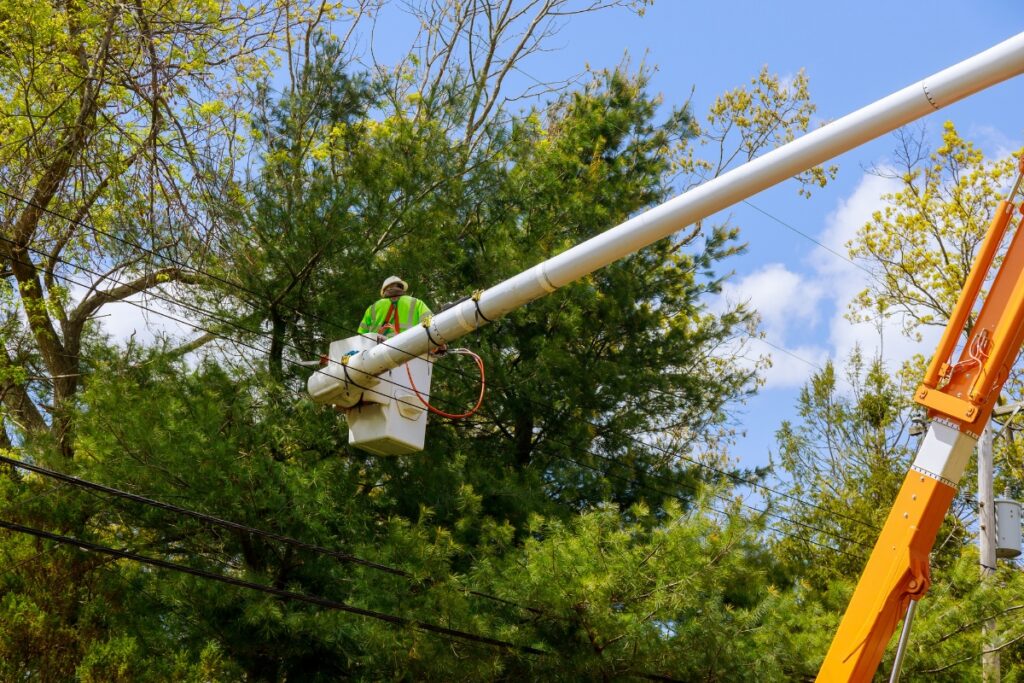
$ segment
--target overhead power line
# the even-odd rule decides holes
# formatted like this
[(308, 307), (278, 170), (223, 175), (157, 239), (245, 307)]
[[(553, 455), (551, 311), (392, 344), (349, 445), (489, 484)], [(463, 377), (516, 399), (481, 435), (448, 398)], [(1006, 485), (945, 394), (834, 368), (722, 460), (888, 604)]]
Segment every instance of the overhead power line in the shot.
[[(42, 558), (48, 552), (48, 548), (43, 548), (27, 558), (25, 558), (15, 561), (3, 568), (0, 568), (0, 577), (11, 575), (24, 566), (31, 564)], [(29, 496), (27, 501), (21, 502), (36, 502), (41, 498), (50, 496), (55, 491), (63, 488), (67, 485), (62, 482), (58, 482), (51, 487), (45, 490), (36, 492)]]
[[(197, 577), (202, 579), (231, 585), (293, 601), (306, 603), (384, 622), (397, 627), (412, 628), (432, 634), (459, 640), (470, 644), (488, 646), (505, 651), (537, 656), (551, 656), (555, 653), (541, 649), (438, 625), (433, 623), (360, 607), (318, 596), (281, 589), (172, 562), (102, 545), (81, 539), (49, 532), (36, 528), (0, 519), (0, 528), (88, 551)], [(666, 675), (637, 672), (635, 676), (646, 680), (680, 682), (676, 679)]]
[(751, 337), (751, 339), (758, 341), (787, 355), (792, 357), (806, 364), (819, 372), (823, 370), (823, 369), (820, 365), (801, 356), (781, 346), (775, 344), (765, 339), (758, 337)]
[(89, 489), (149, 506), (189, 517), (220, 527), (247, 533), (325, 555), (347, 563), (362, 565), (375, 570), (411, 578), (411, 573), (404, 570), (364, 559), (354, 555), (303, 541), (284, 535), (227, 520), (179, 506), (128, 492), (26, 462), (0, 455), (0, 462), (16, 468), (25, 470), (81, 488)]
[[(209, 524), (258, 536), (333, 558), (342, 562), (359, 565), (378, 571), (402, 577), (411, 580), (415, 578), (411, 572), (397, 567), (365, 559), (356, 555), (307, 542), (285, 535), (224, 519), (218, 517), (90, 481), (27, 462), (0, 456), (0, 462), (16, 468), (26, 470), (74, 486), (106, 494), (202, 521)], [(511, 601), (476, 590), (466, 590), (468, 594), (539, 614), (544, 612), (535, 608), (522, 606)]]
[(398, 626), (415, 628), (424, 631), (466, 641), (534, 655), (549, 655), (546, 651), (538, 649), (417, 620), (359, 607), (317, 596), (280, 589), (172, 562), (106, 546), (67, 536), (57, 534), (0, 519), (0, 528), (34, 536), (38, 538), (152, 566), (273, 595), (286, 599), (303, 602), (374, 619)]
[[(551, 654), (546, 651), (440, 626), (430, 623), (358, 607), (316, 596), (279, 589), (172, 562), (104, 546), (80, 539), (60, 535), (0, 519), (0, 528), (45, 539), (122, 559), (133, 561), (275, 595), (282, 598), (300, 601), (376, 619), (400, 626), (411, 626), (420, 630), (502, 648), (538, 655)], [(224, 527), (259, 535), (350, 561), (354, 556), (293, 539), (289, 537), (221, 519), (101, 485), (35, 465), (0, 456), (0, 462), (56, 479), (61, 482), (106, 493), (217, 524)], [(38, 554), (8, 569), (7, 573), (38, 558)], [(645, 678), (653, 680), (670, 680), (656, 675), (640, 674)], [(360, 562), (376, 569), (381, 569), (381, 564)], [(516, 603), (498, 598), (502, 602), (519, 607)], [(473, 595), (492, 597), (472, 590)], [(393, 572), (410, 576), (403, 569)]]
[(828, 246), (813, 237), (807, 233), (797, 228), (747, 200), (743, 200), (744, 204), (798, 235), (820, 247), (832, 255), (865, 272), (873, 279), (877, 276), (869, 269)]
[[(66, 537), (61, 541), (58, 535), (0, 520), (0, 526), (15, 531), (34, 535), (118, 557), (146, 563), (236, 585), (277, 595), (384, 620), (397, 624), (409, 624), (420, 629), (457, 637), (472, 637), (476, 642), (522, 649), (514, 644), (470, 634), (455, 636), (456, 631), (421, 622), (354, 607), (314, 596), (270, 589), (264, 586), (162, 560), (142, 556)], [(367, 561), (349, 554), (335, 551), (279, 534), (232, 522), (102, 485), (36, 465), (0, 456), (0, 463), (34, 472), (67, 484), (113, 495), (144, 504), (195, 518), (227, 528), (254, 534), (374, 568), (410, 577), (409, 572)], [(517, 603), (476, 591), (467, 591), (473, 595), (490, 599), (521, 608)], [(39, 557), (37, 555), (9, 568), (8, 572)], [(526, 647), (523, 651), (533, 654), (548, 654), (540, 650)], [(545, 616), (550, 616), (534, 608), (523, 608)], [(656, 676), (643, 674), (644, 678), (662, 680)]]

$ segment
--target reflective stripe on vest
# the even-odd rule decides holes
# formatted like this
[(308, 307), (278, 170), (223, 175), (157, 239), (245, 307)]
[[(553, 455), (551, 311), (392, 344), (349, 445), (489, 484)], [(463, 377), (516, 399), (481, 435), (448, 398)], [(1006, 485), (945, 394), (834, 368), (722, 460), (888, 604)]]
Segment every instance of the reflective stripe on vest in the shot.
[[(418, 320), (413, 320), (419, 302), (414, 298), (409, 297), (406, 302), (407, 306), (405, 327), (402, 329), (411, 329)], [(398, 303), (402, 303), (401, 299)], [(397, 316), (397, 310), (396, 312), (396, 318)]]

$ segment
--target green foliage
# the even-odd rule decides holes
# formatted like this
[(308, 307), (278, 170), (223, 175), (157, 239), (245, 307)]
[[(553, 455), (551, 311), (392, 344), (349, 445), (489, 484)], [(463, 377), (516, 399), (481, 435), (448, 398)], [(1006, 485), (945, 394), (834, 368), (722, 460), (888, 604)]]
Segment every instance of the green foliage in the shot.
[[(37, 152), (72, 127), (88, 99), (66, 83), (77, 62), (68, 35), (95, 49), (112, 35), (112, 59), (129, 71), (135, 54), (179, 64), (181, 78), (164, 84), (166, 103), (147, 99), (142, 75), (129, 88), (104, 80), (87, 146), (77, 148), (53, 207), (93, 220), (97, 234), (37, 221), (24, 241), (87, 259), (132, 284), (93, 292), (81, 300), (41, 261), (5, 283), (1, 377), (7, 452), (83, 478), (387, 564), (404, 574), (380, 572), (246, 533), (11, 471), (0, 486), (2, 517), (215, 573), (411, 619), (404, 627), (12, 535), (0, 540), (0, 678), (54, 680), (564, 680), (660, 675), (692, 680), (779, 680), (812, 674), (817, 630), (798, 626), (805, 601), (817, 626), (833, 614), (792, 586), (793, 565), (764, 551), (761, 520), (745, 519), (726, 482), (714, 482), (695, 459), (726, 467), (732, 408), (757, 387), (755, 374), (721, 349), (755, 322), (744, 307), (716, 313), (706, 305), (741, 246), (734, 226), (703, 224), (600, 271), (491, 325), (471, 340), (488, 362), (489, 395), (480, 419), (459, 423), (432, 420), (425, 453), (407, 458), (375, 458), (349, 448), (343, 419), (302, 393), (308, 372), (288, 360), (316, 357), (332, 339), (350, 336), (383, 277), (397, 272), (433, 307), (521, 271), (666, 199), (681, 170), (692, 177), (726, 170), (697, 162), (703, 143), (750, 157), (806, 128), (812, 110), (802, 75), (790, 88), (765, 71), (715, 104), (704, 137), (688, 106), (664, 111), (647, 90), (646, 69), (606, 71), (528, 111), (506, 111), (488, 71), (420, 66), (356, 73), (350, 50), (320, 22), (349, 15), (336, 5), (277, 7), (289, 18), (283, 41), (290, 80), (279, 96), (260, 77), (268, 66), (242, 44), (262, 27), (243, 7), (245, 26), (223, 25), (216, 5), (141, 6), (130, 19), (119, 7), (53, 8), (31, 3), (8, 11), (38, 17), (38, 33), (58, 47), (47, 68), (66, 77), (37, 94), (55, 129), (30, 141)], [(103, 304), (179, 283), (178, 302), (202, 304), (210, 333), (183, 347), (112, 343), (89, 321)], [(476, 387), (449, 357), (438, 364), (431, 398), (457, 407), (475, 399)], [(407, 624), (419, 621), (545, 650), (548, 657), (447, 639)], [(881, 399), (864, 405), (857, 418), (880, 424), (892, 418)], [(218, 333), (247, 344), (186, 357)], [(0, 89), (15, 110), (32, 89), (20, 82)], [(223, 80), (230, 59), (251, 84)], [(159, 20), (172, 37), (150, 37), (146, 24)], [(47, 166), (24, 164), (28, 187)], [(0, 160), (4, 172), (34, 158)], [(139, 241), (159, 253), (136, 260)], [(249, 175), (232, 172), (242, 159), (253, 162)], [(5, 109), (0, 126), (21, 116)]]
[[(783, 496), (773, 502), (793, 523), (786, 527), (796, 535), (778, 540), (785, 556), (798, 564), (797, 575), (822, 589), (838, 576), (858, 576), (864, 559), (870, 551), (909, 466), (913, 447), (906, 435), (909, 387), (896, 384), (880, 359), (866, 361), (858, 349), (848, 361), (843, 382), (830, 362), (810, 379), (800, 393), (797, 408), (799, 423), (784, 422), (777, 433)], [(824, 563), (815, 543), (844, 553), (829, 553)]]
[(901, 183), (901, 190), (882, 196), (886, 203), (858, 233), (849, 245), (851, 257), (863, 260), (877, 275), (852, 305), (855, 314), (875, 315), (879, 312), (900, 315), (907, 333), (912, 335), (922, 326), (944, 326), (962, 290), (977, 251), (1009, 183), (1016, 173), (1016, 161), (1010, 157), (994, 162), (986, 160), (980, 149), (962, 137), (951, 122), (946, 122), (941, 145), (931, 153), (920, 140), (904, 135), (892, 176)]
[(738, 513), (738, 506), (719, 515), (704, 501), (687, 514), (674, 504), (655, 514), (643, 505), (634, 506), (624, 515), (609, 505), (564, 522), (535, 518), (530, 521), (530, 537), (524, 545), (522, 556), (481, 563), (473, 576), (505, 597), (541, 607), (543, 613), (532, 626), (532, 642), (543, 641), (557, 646), (555, 656), (529, 660), (529, 677), (547, 680), (605, 680), (662, 675), (684, 680), (788, 680), (806, 670), (794, 642), (780, 628), (785, 614), (794, 608), (789, 596), (770, 583), (769, 563), (757, 538), (758, 526)]

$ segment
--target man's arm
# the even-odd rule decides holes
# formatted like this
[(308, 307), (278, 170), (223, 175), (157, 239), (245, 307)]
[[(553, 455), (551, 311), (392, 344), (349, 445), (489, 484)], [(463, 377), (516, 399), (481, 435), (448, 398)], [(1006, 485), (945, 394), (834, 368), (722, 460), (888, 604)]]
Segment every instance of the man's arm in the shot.
[(416, 299), (416, 305), (415, 316), (418, 321), (422, 320), (427, 316), (433, 315), (430, 309), (422, 300)]

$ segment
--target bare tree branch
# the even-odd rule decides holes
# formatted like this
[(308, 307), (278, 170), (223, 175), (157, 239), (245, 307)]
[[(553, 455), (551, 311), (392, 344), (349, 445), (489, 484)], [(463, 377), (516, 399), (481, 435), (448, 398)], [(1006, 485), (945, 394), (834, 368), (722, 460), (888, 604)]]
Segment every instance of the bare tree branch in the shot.
[(146, 274), (130, 282), (124, 283), (107, 290), (97, 290), (92, 295), (87, 297), (74, 309), (69, 317), (69, 326), (81, 326), (94, 313), (105, 304), (123, 300), (133, 295), (147, 290), (159, 285), (171, 282), (179, 282), (193, 284), (202, 279), (193, 272), (176, 267), (167, 267)]

